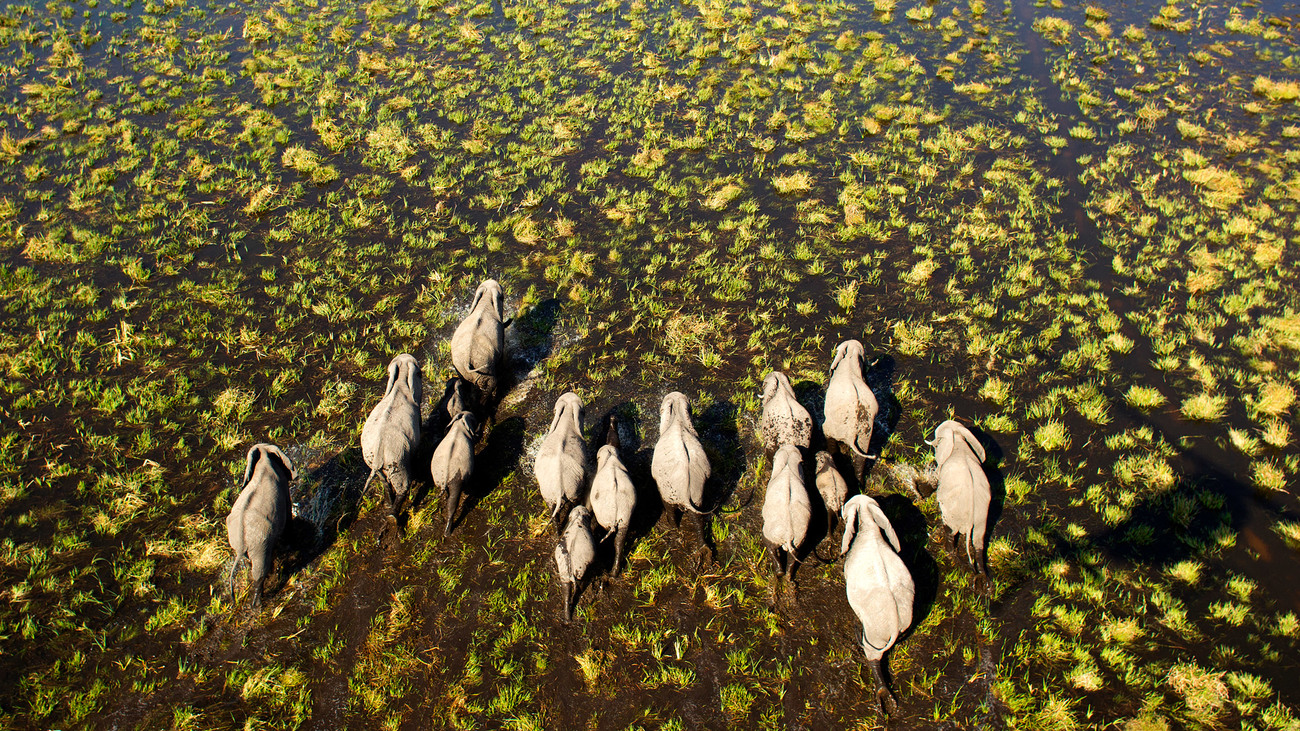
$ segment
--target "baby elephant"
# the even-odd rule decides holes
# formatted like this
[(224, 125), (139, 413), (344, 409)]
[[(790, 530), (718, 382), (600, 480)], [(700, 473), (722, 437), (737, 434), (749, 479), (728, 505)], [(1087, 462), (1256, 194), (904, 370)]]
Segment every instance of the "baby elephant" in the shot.
[(566, 621), (572, 621), (575, 603), (585, 583), (587, 574), (595, 556), (595, 544), (590, 525), (592, 514), (585, 506), (578, 505), (569, 513), (567, 524), (554, 553), (560, 579), (564, 586), (565, 598), (564, 608)]
[(811, 516), (811, 505), (804, 482), (799, 448), (792, 444), (786, 444), (777, 451), (774, 460), (772, 476), (768, 484), (763, 510), (763, 536), (768, 545), (778, 573), (784, 571), (787, 580), (792, 580), (797, 551), (807, 537)]
[(237, 570), (243, 562), (249, 565), (250, 579), (254, 592), (253, 606), (260, 607), (263, 593), (263, 582), (269, 572), (275, 547), (290, 516), (289, 483), (298, 477), (291, 460), (276, 446), (260, 442), (249, 449), (241, 490), (226, 521), (229, 542), (235, 554), (228, 579), (228, 587), (232, 603), (235, 599), (234, 582)]
[(452, 362), (458, 373), (476, 388), (480, 404), (486, 407), (496, 399), (504, 349), (504, 317), (502, 288), (496, 280), (490, 279), (480, 284), (476, 291), (470, 312), (454, 331), (450, 344)]
[(827, 515), (827, 532), (833, 531), (838, 520), (840, 512), (848, 497), (848, 485), (835, 466), (832, 456), (827, 451), (818, 451), (815, 456), (815, 483), (817, 491), (821, 495)]
[(762, 412), (760, 428), (764, 448), (770, 455), (785, 444), (792, 444), (808, 449), (811, 443), (812, 425), (811, 414), (798, 402), (787, 375), (775, 370), (766, 376), (762, 388)]
[(616, 420), (610, 418), (608, 443), (600, 448), (597, 455), (597, 469), (591, 485), (590, 501), (596, 522), (607, 531), (602, 542), (611, 536), (615, 536), (614, 576), (620, 575), (627, 534), (636, 505), (636, 491), (625, 466), (619, 458)]
[(371, 471), (363, 488), (363, 492), (377, 475), (383, 475), (389, 486), (389, 499), (392, 517), (400, 515), (410, 488), (411, 478), (411, 457), (419, 444), (421, 433), (422, 382), (420, 365), (412, 355), (403, 353), (395, 357), (388, 367), (388, 380), (384, 396), (367, 417), (361, 435), (362, 454)]
[(706, 523), (708, 513), (703, 509), (705, 485), (711, 474), (711, 466), (691, 420), (689, 401), (684, 394), (674, 391), (665, 396), (661, 405), (660, 435), (653, 452), (651, 473), (664, 504), (676, 511), (685, 510), (698, 515), (701, 539), (705, 546), (710, 547)]
[(884, 655), (911, 624), (915, 591), (914, 583), (909, 571), (898, 553), (901, 548), (895, 531), (875, 500), (865, 495), (857, 495), (847, 502), (843, 511), (845, 529), (842, 541), (842, 556), (847, 556), (843, 564), (848, 602), (862, 624), (861, 646), (874, 675), (877, 688), (877, 701), (883, 711), (892, 711), (896, 705), (884, 676), (881, 664)]
[(543, 498), (550, 509), (557, 533), (565, 523), (569, 510), (582, 501), (586, 477), (586, 447), (582, 435), (583, 403), (577, 393), (569, 392), (562, 395), (555, 404), (553, 420), (536, 457), (534, 469)]
[(446, 511), (447, 517), (444, 535), (450, 535), (460, 502), (463, 487), (472, 473), (474, 465), (474, 446), (477, 423), (474, 415), (466, 410), (456, 416), (449, 427), (446, 435), (435, 450), (430, 465), (432, 480), (446, 499)]
[(868, 452), (879, 407), (877, 400), (863, 378), (864, 347), (858, 340), (850, 340), (838, 345), (832, 364), (825, 398), (823, 431), (831, 447), (852, 457), (856, 480), (861, 479), (865, 471), (866, 459), (875, 457)]
[(446, 435), (456, 417), (463, 412), (468, 412), (472, 411), (471, 392), (471, 387), (468, 381), (458, 376), (448, 380), (444, 390), (444, 394), (431, 421), (432, 428), (436, 429), (442, 436)]
[(964, 534), (967, 557), (974, 569), (981, 574), (985, 573), (985, 538), (991, 495), (990, 485), (982, 466), (986, 455), (983, 447), (972, 432), (955, 420), (946, 420), (935, 429), (935, 440), (925, 442), (934, 447), (939, 476), (936, 494), (943, 520), (953, 534), (954, 543)]

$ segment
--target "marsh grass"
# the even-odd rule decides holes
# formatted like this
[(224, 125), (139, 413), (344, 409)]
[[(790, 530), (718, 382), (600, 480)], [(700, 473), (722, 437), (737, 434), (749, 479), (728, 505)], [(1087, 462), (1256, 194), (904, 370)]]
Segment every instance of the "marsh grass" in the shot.
[[(228, 556), (220, 528), (247, 444), (264, 439), (347, 452), (393, 352), (422, 352), (431, 385), (447, 366), (446, 340), (477, 280), (496, 275), (530, 307), (553, 301), (561, 314), (526, 380), (497, 416), (524, 419), (528, 435), (549, 419), (543, 392), (643, 401), (676, 387), (737, 409), (738, 454), (749, 454), (757, 379), (776, 364), (820, 380), (829, 343), (856, 336), (894, 362), (886, 458), (928, 459), (917, 436), (950, 414), (983, 426), (1000, 446), (1007, 509), (989, 548), (995, 602), (1013, 585), (1033, 598), (1033, 623), (996, 612), (960, 570), (942, 571), (929, 615), (892, 655), (903, 725), (982, 723), (993, 710), (1014, 727), (1084, 728), (1118, 707), (1137, 725), (1225, 723), (1278, 726), (1294, 712), (1272, 657), (1295, 651), (1296, 617), (1270, 609), (1270, 589), (1219, 579), (1224, 557), (1243, 558), (1212, 494), (1188, 488), (1179, 454), (1204, 439), (1195, 424), (1158, 427), (1171, 400), (1184, 417), (1224, 428), (1240, 462), (1230, 476), (1283, 502), (1297, 466), (1290, 432), (1300, 320), (1292, 310), (1295, 153), (1277, 143), (1300, 135), (1283, 26), (1255, 9), (1044, 5), (1022, 18), (1014, 7), (762, 2), (755, 5), (376, 3), (259, 2), (205, 10), (171, 3), (13, 6), (0, 17), (0, 53), (8, 62), (0, 150), (0, 303), (12, 324), (0, 337), (1, 409), (20, 426), (0, 437), (0, 564), (10, 602), (0, 609), (5, 669), (18, 678), (0, 718), (15, 726), (137, 725), (295, 727), (337, 680), (344, 725), (399, 728), (432, 706), (454, 727), (687, 726), (665, 706), (698, 696), (737, 726), (872, 724), (870, 686), (858, 672), (830, 705), (808, 684), (857, 667), (836, 566), (807, 568), (806, 603), (773, 609), (752, 505), (718, 525), (721, 576), (694, 576), (660, 528), (638, 541), (625, 581), (583, 601), (574, 627), (555, 624), (550, 568), (536, 546), (548, 529), (526, 476), (507, 476), (471, 513), (463, 533), (439, 542), (431, 512), (413, 516), (407, 553), (379, 566), (364, 528), (375, 499), (245, 627), (210, 593)], [(571, 718), (557, 716), (556, 673), (576, 676)], [(1156, 564), (1112, 558), (1169, 545), (1180, 555)], [(1160, 387), (1136, 384), (1128, 362), (1155, 363)], [(765, 461), (731, 456), (743, 488)], [(1279, 520), (1264, 537), (1292, 545), (1295, 526)], [(929, 526), (939, 520), (932, 500), (914, 503)], [(1042, 69), (1025, 51), (1038, 34)], [(963, 689), (986, 677), (994, 695)], [(724, 675), (702, 656), (727, 657)]]

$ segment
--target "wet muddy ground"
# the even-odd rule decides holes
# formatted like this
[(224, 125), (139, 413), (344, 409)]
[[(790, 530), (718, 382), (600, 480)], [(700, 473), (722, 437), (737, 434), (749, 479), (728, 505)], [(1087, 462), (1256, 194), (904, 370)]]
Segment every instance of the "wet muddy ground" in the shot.
[[(1293, 2), (875, 3), (283, 0), (186, 5), (168, 0), (57, 0), (0, 10), (0, 723), (13, 728), (1296, 728), (1300, 688), (1296, 391), (1300, 377), (1300, 8)], [(761, 500), (770, 465), (755, 436), (759, 383), (771, 368), (787, 371), (801, 400), (818, 416), (831, 353), (846, 338), (862, 339), (873, 362), (867, 377), (882, 405), (874, 465), (865, 482), (897, 530), (918, 589), (913, 626), (887, 657), (899, 712), (880, 716), (845, 594), (836, 529), (804, 557), (792, 587), (774, 578), (761, 542)], [(426, 373), (426, 417), (451, 371), (447, 341), (481, 279), (505, 285), (511, 382), (482, 439), (462, 521), (443, 539), (441, 503), (425, 477), (400, 542), (383, 542), (380, 491), (365, 493), (358, 434), (395, 353), (414, 353)], [(592, 584), (564, 623), (551, 529), (530, 468), (556, 396), (573, 388), (587, 401), (588, 443), (597, 445), (605, 413), (623, 417), (625, 458), (641, 496), (626, 571)], [(261, 613), (222, 594), (230, 556), (223, 529), (249, 445), (277, 442), (298, 465), (294, 513)], [(942, 533), (924, 439), (948, 417), (971, 424), (986, 447), (995, 496), (989, 580), (971, 574)], [(713, 468), (710, 552), (690, 515), (678, 525), (658, 506), (648, 468), (663, 395), (686, 392)]]

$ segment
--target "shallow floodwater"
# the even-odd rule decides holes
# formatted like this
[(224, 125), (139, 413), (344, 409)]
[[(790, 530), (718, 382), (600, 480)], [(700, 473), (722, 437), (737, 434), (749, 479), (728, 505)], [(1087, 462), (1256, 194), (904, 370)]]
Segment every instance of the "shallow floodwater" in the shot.
[[(1300, 7), (1295, 3), (1094, 2), (544, 2), (257, 0), (189, 6), (168, 0), (57, 0), (0, 10), (0, 522), (0, 722), (18, 728), (1102, 728), (1296, 728), (1300, 701), (1296, 391), (1300, 384)], [(756, 441), (759, 383), (781, 368), (817, 415), (834, 346), (852, 337), (872, 354), (868, 378), (882, 405), (874, 463), (863, 485), (892, 520), (917, 587), (913, 626), (887, 657), (898, 712), (882, 717), (845, 597), (837, 531), (818, 518), (793, 587), (775, 578), (761, 542), (761, 506), (770, 464)], [(453, 535), (442, 538), (442, 502), (425, 477), (400, 541), (384, 540), (381, 491), (365, 494), (358, 433), (397, 352), (422, 361), (429, 416), (451, 369), (446, 342), (483, 278), (502, 281), (510, 325), (508, 389), (479, 442), (478, 469)], [(530, 468), (556, 396), (572, 388), (584, 397), (593, 454), (609, 412), (621, 416), (623, 452), (641, 497), (624, 575), (595, 580), (565, 624), (549, 523)], [(249, 445), (281, 444), (299, 467), (294, 514), (261, 613), (223, 593), (230, 556), (223, 529)], [(941, 528), (925, 440), (946, 417), (970, 423), (985, 444), (995, 494), (988, 580), (971, 574)], [(686, 392), (713, 468), (706, 547), (691, 515), (677, 524), (659, 505), (648, 470), (664, 394)]]

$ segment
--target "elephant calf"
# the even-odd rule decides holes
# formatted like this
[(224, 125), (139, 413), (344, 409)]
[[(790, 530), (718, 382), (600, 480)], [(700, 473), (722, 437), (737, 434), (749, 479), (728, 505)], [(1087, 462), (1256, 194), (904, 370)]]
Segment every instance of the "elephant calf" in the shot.
[(845, 532), (842, 541), (841, 556), (847, 556), (843, 564), (848, 602), (862, 624), (861, 647), (874, 675), (877, 688), (877, 701), (883, 710), (891, 710), (895, 704), (881, 667), (883, 656), (911, 624), (915, 591), (913, 578), (898, 553), (901, 549), (898, 538), (888, 519), (874, 499), (864, 495), (857, 495), (849, 500), (844, 507)]
[(473, 472), (474, 464), (474, 447), (477, 424), (475, 415), (464, 410), (454, 418), (445, 435), (434, 452), (430, 463), (431, 476), (435, 485), (446, 498), (446, 513), (447, 517), (444, 535), (450, 535), (460, 502), (463, 487)]
[(496, 399), (504, 350), (504, 333), (505, 329), (502, 288), (496, 280), (490, 279), (480, 284), (476, 290), (470, 312), (457, 327), (452, 336), (450, 346), (453, 365), (459, 374), (476, 388), (480, 404), (485, 407)]
[(856, 479), (861, 479), (865, 471), (866, 459), (874, 457), (868, 452), (879, 407), (877, 400), (863, 378), (864, 347), (858, 340), (850, 340), (838, 345), (832, 364), (825, 398), (823, 431), (830, 447), (851, 457)]
[(564, 607), (566, 622), (573, 619), (574, 605), (585, 583), (588, 572), (595, 558), (595, 544), (590, 525), (592, 514), (585, 506), (578, 505), (569, 513), (567, 524), (554, 554), (560, 579), (564, 587), (565, 596)]
[(676, 511), (684, 510), (698, 515), (701, 541), (709, 547), (706, 522), (709, 513), (703, 509), (705, 485), (711, 474), (711, 466), (691, 420), (689, 401), (684, 394), (674, 391), (665, 396), (661, 405), (660, 435), (653, 452), (651, 473), (664, 504)]
[(383, 475), (389, 487), (389, 499), (392, 517), (400, 515), (409, 491), (411, 480), (411, 457), (419, 444), (421, 433), (422, 382), (420, 365), (412, 355), (403, 353), (395, 357), (388, 366), (388, 379), (384, 396), (367, 417), (361, 435), (362, 454), (371, 472), (365, 484), (364, 491), (375, 477)]
[(229, 542), (235, 554), (228, 579), (228, 589), (233, 603), (235, 596), (234, 587), (235, 575), (241, 564), (248, 563), (254, 594), (254, 607), (260, 607), (263, 593), (263, 582), (269, 572), (275, 547), (291, 514), (288, 484), (298, 476), (291, 461), (277, 446), (260, 442), (248, 450), (241, 491), (226, 521)]
[(775, 370), (765, 377), (762, 389), (762, 412), (760, 428), (764, 449), (770, 454), (776, 452), (783, 444), (792, 444), (806, 449), (810, 447), (812, 431), (812, 419), (810, 414), (798, 401), (788, 378), (784, 373)]
[(607, 444), (598, 451), (596, 472), (592, 482), (589, 499), (596, 522), (607, 532), (601, 542), (614, 535), (615, 541), (614, 575), (620, 574), (627, 534), (636, 505), (636, 491), (625, 466), (618, 455), (619, 442), (616, 422), (611, 416)]
[(985, 573), (985, 538), (991, 494), (990, 484), (981, 464), (986, 456), (984, 448), (972, 432), (955, 420), (946, 420), (935, 429), (935, 440), (925, 442), (934, 447), (939, 476), (936, 494), (943, 520), (953, 534), (954, 542), (964, 534), (967, 558), (978, 573)]
[(838, 521), (840, 512), (848, 497), (849, 490), (846, 482), (835, 466), (832, 456), (827, 451), (818, 451), (815, 456), (815, 486), (823, 501), (827, 515), (827, 529), (828, 533), (833, 530)]
[(562, 395), (555, 404), (553, 420), (535, 459), (534, 470), (542, 496), (551, 511), (551, 516), (558, 532), (565, 523), (569, 510), (583, 500), (587, 468), (585, 446), (582, 434), (583, 404), (577, 393), (569, 392)]
[(798, 550), (807, 537), (811, 520), (811, 505), (803, 477), (800, 451), (794, 444), (785, 444), (775, 454), (772, 476), (768, 484), (763, 509), (763, 536), (769, 548), (778, 573), (783, 571), (788, 579), (792, 579)]

